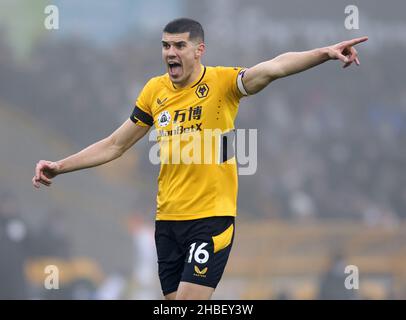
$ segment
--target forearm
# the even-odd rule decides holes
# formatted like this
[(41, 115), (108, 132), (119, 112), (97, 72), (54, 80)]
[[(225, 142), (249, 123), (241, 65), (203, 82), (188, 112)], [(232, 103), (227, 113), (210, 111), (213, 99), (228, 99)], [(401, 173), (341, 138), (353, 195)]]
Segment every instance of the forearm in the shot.
[(271, 78), (279, 78), (284, 77), (307, 70), (320, 64), (325, 62), (330, 59), (326, 48), (319, 48), (313, 50), (301, 52), (290, 52), (280, 55), (273, 59), (269, 61), (269, 73)]
[(108, 137), (93, 144), (84, 149), (83, 150), (64, 159), (57, 161), (58, 167), (58, 174), (60, 174), (88, 168), (98, 166), (113, 160), (121, 156), (123, 152), (121, 149), (116, 147), (112, 138)]
[(248, 93), (254, 94), (260, 91), (273, 81), (277, 79), (301, 72), (324, 62), (330, 59), (327, 48), (321, 48), (308, 51), (300, 52), (289, 52), (280, 55), (271, 60), (260, 63), (248, 69), (245, 73), (243, 80), (244, 86)]

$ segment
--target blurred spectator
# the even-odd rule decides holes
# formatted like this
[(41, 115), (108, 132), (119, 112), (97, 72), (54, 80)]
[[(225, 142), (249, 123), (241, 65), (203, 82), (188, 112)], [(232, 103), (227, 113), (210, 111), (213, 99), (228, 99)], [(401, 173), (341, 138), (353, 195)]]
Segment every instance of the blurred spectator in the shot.
[(135, 289), (131, 298), (136, 299), (158, 299), (160, 292), (158, 291), (156, 275), (158, 266), (154, 238), (154, 230), (152, 226), (146, 222), (142, 215), (133, 215), (130, 219), (129, 226), (132, 236), (134, 252), (133, 250), (134, 257), (133, 274), (133, 280), (135, 284)]
[(337, 253), (332, 256), (328, 267), (326, 272), (322, 277), (320, 283), (320, 287), (318, 299), (325, 300), (352, 300), (357, 298), (357, 290), (353, 289), (347, 289), (345, 286), (345, 279), (348, 275), (345, 274), (345, 270), (347, 263), (344, 256), (340, 253)]
[(126, 279), (121, 274), (115, 273), (108, 276), (103, 283), (97, 290), (95, 297), (96, 299), (105, 300), (115, 300), (124, 299), (125, 288), (126, 284)]
[(27, 227), (25, 223), (19, 215), (15, 198), (9, 192), (0, 194), (0, 299), (24, 299), (28, 298), (28, 287), (24, 271), (24, 266), (26, 259), (27, 231)]

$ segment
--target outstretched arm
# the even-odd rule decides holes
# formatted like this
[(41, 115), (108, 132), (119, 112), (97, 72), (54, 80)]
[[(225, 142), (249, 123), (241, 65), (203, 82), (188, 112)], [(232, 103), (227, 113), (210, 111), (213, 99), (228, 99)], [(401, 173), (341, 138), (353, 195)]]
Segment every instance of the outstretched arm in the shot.
[(277, 79), (301, 72), (325, 62), (329, 60), (341, 60), (344, 64), (344, 68), (348, 67), (354, 62), (358, 65), (360, 64), (357, 51), (353, 46), (360, 43), (368, 40), (368, 37), (362, 37), (350, 40), (344, 41), (334, 45), (303, 52), (289, 52), (278, 56), (271, 60), (260, 63), (246, 70), (242, 80), (246, 91), (250, 94), (254, 94), (260, 91), (273, 81)]
[(41, 183), (46, 186), (50, 186), (52, 182), (51, 179), (60, 174), (97, 166), (111, 161), (119, 157), (128, 149), (147, 133), (150, 127), (146, 126), (139, 126), (128, 119), (126, 122), (108, 137), (89, 146), (81, 151), (66, 158), (55, 162), (42, 160), (37, 163), (35, 171), (35, 175), (32, 180), (34, 186), (38, 189)]

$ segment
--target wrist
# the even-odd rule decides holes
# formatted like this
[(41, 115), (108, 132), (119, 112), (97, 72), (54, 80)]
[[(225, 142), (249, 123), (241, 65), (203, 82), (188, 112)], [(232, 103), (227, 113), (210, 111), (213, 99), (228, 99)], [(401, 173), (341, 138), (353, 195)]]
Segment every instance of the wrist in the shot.
[(329, 52), (329, 48), (328, 47), (325, 47), (317, 49), (320, 56), (323, 61), (327, 61), (331, 59)]
[(58, 175), (64, 173), (63, 171), (64, 167), (62, 160), (58, 161), (56, 161), (55, 164), (56, 164), (56, 168), (55, 173)]

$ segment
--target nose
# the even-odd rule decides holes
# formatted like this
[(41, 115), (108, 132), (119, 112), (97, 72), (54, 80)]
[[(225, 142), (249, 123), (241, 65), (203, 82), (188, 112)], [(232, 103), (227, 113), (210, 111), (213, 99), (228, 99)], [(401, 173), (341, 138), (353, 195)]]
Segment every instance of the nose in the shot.
[(171, 45), (171, 47), (170, 45), (167, 51), (167, 54), (168, 58), (175, 58), (177, 56), (176, 49), (175, 50), (174, 46)]

